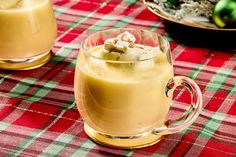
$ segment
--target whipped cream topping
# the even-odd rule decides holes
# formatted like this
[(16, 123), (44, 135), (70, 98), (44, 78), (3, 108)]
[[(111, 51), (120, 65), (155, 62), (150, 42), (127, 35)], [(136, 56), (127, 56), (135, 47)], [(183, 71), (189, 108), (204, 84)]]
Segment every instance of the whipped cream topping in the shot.
[(135, 36), (127, 31), (123, 33), (118, 35), (117, 37), (108, 39), (104, 42), (104, 47), (103, 58), (113, 60), (143, 60), (148, 59), (153, 57), (160, 51), (159, 48), (160, 47), (152, 47), (139, 44), (135, 44), (136, 39)]
[(134, 43), (136, 39), (135, 38), (132, 34), (128, 32), (125, 32), (119, 35), (115, 38), (108, 39), (105, 41), (104, 46), (105, 50), (109, 51), (109, 52), (113, 51), (121, 53), (126, 53), (130, 50), (129, 49), (134, 47)]

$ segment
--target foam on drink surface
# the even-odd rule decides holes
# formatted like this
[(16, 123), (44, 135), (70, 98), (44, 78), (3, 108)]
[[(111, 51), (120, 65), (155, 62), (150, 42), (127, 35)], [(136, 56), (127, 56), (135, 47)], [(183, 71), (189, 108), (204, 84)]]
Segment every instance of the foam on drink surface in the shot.
[(156, 77), (160, 74), (161, 75), (173, 67), (171, 65), (167, 60), (166, 54), (162, 52), (158, 46), (154, 47), (138, 44), (135, 43), (135, 36), (128, 32), (125, 32), (114, 38), (111, 38), (105, 41), (104, 45), (100, 45), (90, 49), (88, 53), (92, 56), (95, 56), (95, 59), (91, 58), (91, 60), (87, 65), (87, 71), (91, 72), (91, 74), (101, 76), (101, 77), (106, 76), (106, 79), (114, 79), (118, 78), (118, 80), (141, 80), (144, 78)]
[(45, 1), (46, 0), (0, 0), (0, 10), (10, 10), (19, 9), (32, 8), (30, 7), (35, 6)]

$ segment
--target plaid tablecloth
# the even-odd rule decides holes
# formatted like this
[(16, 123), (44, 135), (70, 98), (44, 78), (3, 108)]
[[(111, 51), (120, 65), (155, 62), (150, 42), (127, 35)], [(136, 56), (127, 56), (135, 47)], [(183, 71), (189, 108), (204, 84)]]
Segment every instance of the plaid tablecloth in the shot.
[[(235, 52), (236, 48), (235, 44), (229, 45), (227, 38), (223, 39), (225, 32), (220, 38), (223, 40), (214, 40), (220, 36), (216, 35), (211, 38), (209, 32), (200, 30), (198, 32), (195, 28), (181, 27), (166, 23), (147, 9), (140, 0), (54, 0), (52, 1), (58, 25), (58, 37), (53, 50), (54, 55), (51, 61), (44, 66), (37, 69), (25, 71), (0, 71), (0, 156), (86, 156), (181, 156), (187, 156), (191, 157), (200, 156), (205, 156), (210, 157), (217, 156), (221, 157), (236, 156), (236, 56)], [(97, 145), (88, 139), (83, 129), (83, 122), (76, 107), (73, 90), (74, 74), (76, 59), (81, 41), (86, 35), (102, 29), (124, 27), (142, 28), (161, 33), (170, 41), (174, 63), (174, 69), (175, 75), (183, 75), (194, 79), (201, 89), (203, 94), (203, 109), (199, 117), (195, 123), (185, 131), (167, 136), (158, 143), (150, 147), (134, 150), (122, 150), (112, 149)], [(183, 89), (179, 89), (175, 95), (174, 101), (177, 105), (172, 108), (173, 112), (177, 112), (181, 110), (189, 100), (189, 95)]]

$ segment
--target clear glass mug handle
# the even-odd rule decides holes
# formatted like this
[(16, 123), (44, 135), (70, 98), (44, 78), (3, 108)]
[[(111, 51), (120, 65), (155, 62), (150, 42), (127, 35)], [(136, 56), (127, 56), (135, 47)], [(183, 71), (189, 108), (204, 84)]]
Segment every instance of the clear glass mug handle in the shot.
[[(168, 82), (166, 89), (166, 94), (168, 98), (171, 91), (171, 94), (176, 88), (178, 86), (183, 86), (186, 88), (187, 88), (191, 95), (191, 105), (181, 117), (175, 120), (168, 120), (166, 124), (167, 128), (156, 128), (151, 132), (154, 134), (170, 134), (182, 131), (183, 130), (190, 126), (197, 118), (198, 117), (200, 112), (202, 109), (202, 94), (197, 84), (191, 79), (184, 76), (176, 76)], [(176, 123), (178, 124), (176, 125), (172, 125)]]

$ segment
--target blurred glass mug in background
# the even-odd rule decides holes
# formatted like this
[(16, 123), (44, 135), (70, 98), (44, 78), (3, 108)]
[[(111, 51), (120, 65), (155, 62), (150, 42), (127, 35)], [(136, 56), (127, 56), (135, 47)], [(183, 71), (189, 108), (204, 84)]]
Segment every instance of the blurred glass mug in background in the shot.
[[(110, 147), (130, 149), (148, 146), (156, 143), (161, 139), (163, 135), (175, 133), (183, 130), (190, 126), (198, 116), (202, 108), (202, 95), (200, 89), (194, 81), (184, 76), (174, 76), (173, 71), (173, 64), (170, 51), (169, 43), (165, 38), (160, 35), (150, 31), (127, 28), (113, 29), (101, 31), (89, 36), (83, 41), (76, 64), (74, 91), (78, 109), (84, 121), (84, 127), (85, 131), (90, 138), (96, 142)], [(170, 109), (173, 92), (177, 86), (184, 86), (190, 92), (192, 100), (191, 105), (181, 117), (176, 120), (168, 120), (167, 115)], [(122, 45), (130, 45), (127, 47), (122, 47)]]
[(0, 0), (0, 69), (15, 70), (24, 70), (36, 68), (41, 66), (48, 62), (51, 58), (51, 48), (53, 47), (57, 34), (57, 28), (56, 21), (53, 10), (52, 5), (50, 0)]

